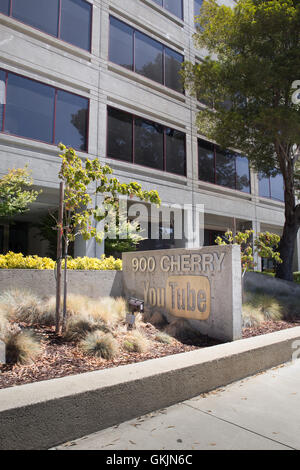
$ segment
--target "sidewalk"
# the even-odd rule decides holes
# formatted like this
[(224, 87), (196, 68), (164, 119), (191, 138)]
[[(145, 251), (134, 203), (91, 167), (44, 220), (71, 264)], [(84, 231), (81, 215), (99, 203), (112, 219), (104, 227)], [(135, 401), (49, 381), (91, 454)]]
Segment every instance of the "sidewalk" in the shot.
[(216, 449), (251, 450), (262, 449), (269, 450), (300, 449), (300, 359), (295, 362), (287, 364), (233, 384), (226, 387), (168, 408), (99, 432), (70, 443), (65, 444), (56, 448), (67, 450), (91, 449), (106, 450), (195, 450)]

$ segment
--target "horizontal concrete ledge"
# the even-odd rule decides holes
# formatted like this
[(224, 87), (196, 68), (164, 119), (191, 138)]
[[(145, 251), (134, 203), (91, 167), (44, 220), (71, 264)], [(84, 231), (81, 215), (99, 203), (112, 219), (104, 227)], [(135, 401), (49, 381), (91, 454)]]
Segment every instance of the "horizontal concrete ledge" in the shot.
[(130, 365), (42, 382), (0, 390), (0, 449), (46, 449), (67, 441), (83, 436), (191, 398), (200, 394), (228, 384), (286, 362), (292, 360), (294, 342), (300, 339), (300, 327), (220, 345), (204, 349)]

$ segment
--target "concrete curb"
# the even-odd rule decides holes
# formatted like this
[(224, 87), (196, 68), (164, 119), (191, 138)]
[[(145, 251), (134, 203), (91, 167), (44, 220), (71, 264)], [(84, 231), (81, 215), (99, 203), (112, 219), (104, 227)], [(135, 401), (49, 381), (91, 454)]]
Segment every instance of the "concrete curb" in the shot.
[(116, 368), (94, 372), (0, 390), (0, 449), (46, 449), (67, 441), (83, 436), (191, 398), (200, 394), (244, 378), (291, 360), (294, 352), (293, 343), (300, 339), (300, 327), (298, 327), (266, 335), (242, 340), (195, 351)]

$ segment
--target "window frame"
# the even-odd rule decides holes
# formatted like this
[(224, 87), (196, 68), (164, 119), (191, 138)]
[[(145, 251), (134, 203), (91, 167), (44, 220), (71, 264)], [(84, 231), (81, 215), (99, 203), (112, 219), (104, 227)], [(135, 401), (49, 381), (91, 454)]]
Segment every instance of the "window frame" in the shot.
[(180, 0), (181, 6), (182, 15), (181, 16), (177, 16), (177, 15), (173, 13), (164, 6), (165, 2), (165, 0), (162, 0), (162, 5), (160, 5), (154, 0), (152, 0), (155, 4), (156, 5), (161, 8), (165, 10), (170, 14), (182, 21), (184, 21), (184, 4), (183, 0)]
[[(235, 184), (235, 189), (228, 186), (221, 184), (217, 182), (217, 151), (223, 151), (214, 143), (198, 137), (197, 142), (198, 166), (198, 181), (203, 182), (209, 184), (213, 184), (220, 187), (226, 188), (233, 191), (237, 191), (242, 193), (252, 195), (251, 188), (251, 175), (249, 163), (248, 162), (249, 180), (249, 192), (237, 189), (237, 177), (238, 179), (237, 170), (237, 157), (248, 158), (241, 154), (235, 153), (237, 152), (231, 151), (234, 159), (235, 176), (234, 174)], [(201, 141), (207, 144), (212, 146), (214, 156), (213, 160), (214, 176), (214, 182), (206, 181), (200, 178), (199, 152), (199, 146)]]
[(284, 203), (284, 182), (283, 177), (281, 173), (278, 173), (277, 176), (280, 175), (282, 176), (283, 184), (283, 199), (279, 199), (275, 197), (272, 196), (272, 189), (271, 176), (263, 176), (262, 180), (263, 179), (267, 180), (268, 184), (269, 191), (269, 195), (268, 196), (262, 195), (260, 193), (260, 175), (258, 175), (258, 185), (259, 197), (262, 198), (267, 199), (281, 203)]
[[(184, 63), (185, 55), (170, 47), (156, 39), (133, 26), (129, 24), (115, 16), (110, 14), (109, 17), (109, 38), (108, 57), (108, 61), (126, 70), (128, 70), (136, 74), (149, 80), (154, 83), (159, 84), (165, 87), (166, 89), (171, 90), (182, 95), (185, 95), (185, 91), (182, 85), (181, 91), (169, 87), (165, 84), (166, 72), (166, 62), (165, 58), (166, 58), (165, 50), (168, 49), (176, 53), (181, 56)], [(154, 80), (146, 76), (141, 74), (135, 70), (136, 45), (136, 32), (158, 43), (162, 46), (162, 73), (163, 83)], [(110, 20), (111, 18), (123, 24), (132, 29), (133, 37), (133, 57), (132, 68), (130, 69), (114, 62), (110, 59), (111, 37), (111, 25)]]
[(7, 15), (1, 12), (0, 13), (14, 20), (35, 30), (43, 33), (51, 37), (55, 38), (64, 43), (70, 45), (79, 49), (86, 52), (91, 53), (92, 49), (92, 44), (93, 22), (93, 18), (94, 14), (93, 3), (87, 0), (81, 0), (90, 5), (91, 10), (90, 12), (89, 39), (89, 49), (86, 49), (69, 42), (61, 38), (60, 35), (61, 16), (62, 6), (61, 4), (62, 0), (58, 0), (58, 19), (57, 17), (58, 25), (58, 32), (56, 36), (39, 28), (31, 25), (23, 21), (18, 19), (13, 16), (13, 0), (9, 0), (9, 14)]
[[(156, 171), (159, 171), (164, 173), (186, 178), (187, 176), (187, 154), (186, 143), (187, 145), (186, 133), (162, 124), (142, 116), (137, 115), (109, 105), (107, 105), (107, 118), (106, 141), (106, 158), (129, 164)], [(163, 169), (154, 168), (150, 166), (135, 162), (135, 119), (141, 119), (151, 123), (157, 124), (163, 127)], [(132, 136), (132, 151), (131, 153), (132, 157), (131, 161), (124, 160), (120, 158), (108, 155), (109, 137), (109, 110), (110, 108), (118, 111), (131, 117), (132, 125), (132, 130), (131, 128)], [(166, 138), (166, 133), (167, 129), (175, 130), (184, 134), (184, 174), (181, 174), (169, 171), (166, 170), (167, 166)]]
[[(56, 109), (57, 97), (58, 91), (62, 91), (78, 97), (86, 99), (88, 104), (87, 109), (87, 118), (86, 141), (86, 150), (76, 149), (74, 150), (84, 153), (88, 153), (89, 147), (89, 132), (90, 110), (90, 99), (77, 93), (71, 92), (60, 87), (53, 86), (39, 80), (33, 79), (30, 77), (4, 69), (0, 67), (0, 71), (5, 72), (5, 100), (3, 109), (2, 122), (2, 127), (0, 130), (0, 134), (25, 139), (30, 141), (39, 142), (47, 145), (51, 145), (57, 147), (57, 145), (55, 142), (55, 136), (56, 114)], [(5, 132), (5, 123), (7, 100), (7, 92), (8, 74), (16, 75), (16, 76), (47, 86), (55, 90), (54, 99), (54, 108), (52, 128), (52, 142), (47, 142), (39, 139), (35, 139), (14, 134)]]

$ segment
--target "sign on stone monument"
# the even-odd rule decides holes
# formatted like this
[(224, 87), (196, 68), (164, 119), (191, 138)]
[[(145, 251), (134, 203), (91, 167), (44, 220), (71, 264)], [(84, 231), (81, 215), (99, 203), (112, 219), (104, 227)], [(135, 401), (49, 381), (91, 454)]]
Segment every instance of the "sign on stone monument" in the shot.
[(160, 312), (170, 321), (175, 318), (184, 318), (195, 329), (206, 335), (226, 341), (241, 339), (242, 323), (241, 259), (240, 246), (231, 246), (221, 246), (205, 247), (197, 249), (176, 249), (140, 252), (123, 253), (123, 273), (124, 291), (126, 296), (133, 296), (144, 300), (146, 309)]

